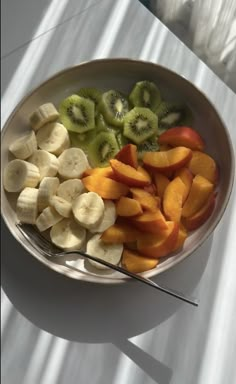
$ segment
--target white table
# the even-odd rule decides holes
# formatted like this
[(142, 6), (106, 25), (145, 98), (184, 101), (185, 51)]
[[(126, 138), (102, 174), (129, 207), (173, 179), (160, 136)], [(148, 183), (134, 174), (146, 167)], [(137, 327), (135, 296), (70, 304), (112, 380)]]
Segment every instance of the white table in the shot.
[[(195, 308), (138, 283), (128, 287), (124, 285), (111, 287), (71, 281), (48, 270), (25, 251), (16, 242), (2, 222), (2, 384), (9, 384), (176, 384), (232, 384), (236, 382), (236, 335), (235, 326), (236, 304), (236, 235), (236, 198), (234, 189), (230, 203), (220, 224), (210, 238), (198, 251), (171, 270), (160, 275), (154, 280), (198, 297), (201, 305)], [(3, 37), (2, 44), (2, 124), (24, 94), (57, 71), (83, 61), (105, 57), (132, 57), (156, 62), (168, 67), (189, 79), (206, 94), (219, 111), (229, 130), (234, 146), (236, 146), (236, 95), (220, 80), (159, 21), (136, 0), (38, 1), (23, 0), (19, 2), (4, 0), (2, 6)]]

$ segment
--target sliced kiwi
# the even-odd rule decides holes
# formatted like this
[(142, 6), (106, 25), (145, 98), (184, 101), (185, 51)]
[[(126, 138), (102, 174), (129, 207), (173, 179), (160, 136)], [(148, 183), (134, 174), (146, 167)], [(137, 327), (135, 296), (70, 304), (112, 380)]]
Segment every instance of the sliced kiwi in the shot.
[(146, 81), (141, 81), (136, 83), (131, 92), (129, 96), (130, 101), (133, 106), (149, 108), (153, 111), (155, 111), (160, 103), (161, 103), (161, 97), (160, 92), (156, 85), (152, 82), (145, 80)]
[(115, 156), (118, 153), (119, 149), (115, 134), (110, 132), (100, 132), (94, 139), (90, 144), (88, 150), (88, 158), (90, 163), (92, 167), (104, 167), (108, 165), (109, 164), (109, 160)]
[(192, 113), (190, 109), (185, 105), (180, 103), (166, 102), (163, 101), (159, 106), (156, 112), (158, 117), (158, 134), (160, 134), (167, 129), (174, 126), (179, 125), (191, 125), (192, 123)]
[(97, 131), (111, 131), (116, 134), (119, 132), (120, 132), (120, 127), (115, 126), (110, 124), (105, 121), (104, 116), (100, 113), (96, 116), (95, 121), (95, 127)]
[(99, 112), (98, 111), (98, 106), (101, 99), (102, 93), (101, 91), (96, 88), (80, 88), (78, 92), (78, 95), (82, 97), (90, 100), (94, 102), (95, 106), (95, 113)]
[(124, 117), (129, 110), (129, 103), (127, 99), (124, 95), (119, 92), (115, 90), (110, 90), (102, 94), (101, 103), (100, 101), (99, 108), (105, 119), (107, 123), (117, 126), (121, 126), (123, 125)]
[(124, 128), (123, 132), (124, 136), (128, 138), (136, 144), (139, 144), (146, 140), (152, 136), (157, 134), (158, 125), (158, 121), (157, 117), (150, 109), (146, 108), (139, 107), (135, 107), (127, 113), (124, 119)]
[(141, 160), (142, 160), (143, 156), (145, 152), (155, 152), (159, 150), (159, 146), (157, 141), (157, 137), (156, 136), (152, 136), (152, 137), (138, 145), (137, 144), (137, 149), (138, 159)]
[(79, 133), (83, 133), (88, 131), (94, 129), (95, 125), (95, 121), (94, 117), (95, 113), (95, 104), (91, 100), (81, 97), (77, 95), (71, 95), (62, 101), (59, 107), (60, 120), (65, 127), (70, 131)]
[(96, 131), (94, 128), (93, 130), (83, 133), (70, 132), (69, 134), (70, 136), (71, 147), (76, 147), (81, 148), (87, 155), (88, 153), (88, 149), (91, 142), (96, 136)]
[(130, 142), (123, 134), (122, 132), (118, 132), (116, 135), (116, 138), (120, 149), (122, 148)]

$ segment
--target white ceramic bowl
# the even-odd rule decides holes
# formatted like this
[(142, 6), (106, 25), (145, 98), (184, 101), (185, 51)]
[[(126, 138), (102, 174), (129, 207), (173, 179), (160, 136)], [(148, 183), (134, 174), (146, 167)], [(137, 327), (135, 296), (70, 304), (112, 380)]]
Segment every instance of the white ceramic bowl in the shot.
[[(53, 102), (56, 106), (64, 98), (75, 92), (81, 87), (96, 87), (102, 89), (117, 89), (127, 94), (135, 82), (142, 80), (150, 80), (156, 82), (164, 98), (187, 102), (194, 114), (194, 125), (207, 144), (206, 150), (218, 163), (220, 174), (216, 207), (213, 213), (204, 225), (190, 234), (187, 239), (182, 250), (174, 254), (170, 257), (162, 260), (156, 268), (142, 274), (149, 278), (170, 268), (185, 258), (197, 249), (208, 237), (212, 233), (222, 216), (228, 203), (233, 184), (234, 174), (234, 159), (232, 146), (228, 132), (216, 110), (204, 94), (199, 91), (196, 87), (184, 78), (165, 68), (152, 63), (127, 59), (103, 59), (84, 63), (61, 72), (47, 80), (24, 98), (17, 106), (7, 121), (2, 131), (2, 171), (9, 160), (9, 153), (8, 148), (11, 141), (25, 131), (29, 125), (28, 117), (35, 108), (46, 102)], [(116, 272), (108, 271), (100, 272), (81, 259), (74, 261), (57, 261), (42, 257), (31, 245), (26, 242), (15, 226), (17, 220), (14, 208), (15, 204), (15, 196), (6, 193), (1, 186), (2, 200), (2, 215), (11, 233), (22, 245), (27, 250), (42, 263), (57, 272), (72, 278), (101, 283), (118, 283), (126, 281), (126, 277)]]

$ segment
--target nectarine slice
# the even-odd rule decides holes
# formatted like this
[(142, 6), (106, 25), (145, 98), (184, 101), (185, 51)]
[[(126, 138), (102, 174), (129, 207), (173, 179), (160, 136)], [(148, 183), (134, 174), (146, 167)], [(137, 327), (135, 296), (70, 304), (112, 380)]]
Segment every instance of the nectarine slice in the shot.
[(129, 189), (126, 185), (106, 177), (94, 175), (91, 175), (81, 179), (86, 189), (91, 192), (95, 192), (104, 199), (116, 200), (123, 196), (127, 195), (129, 191)]
[(194, 175), (198, 174), (204, 177), (212, 183), (216, 184), (218, 180), (218, 169), (217, 165), (215, 161), (212, 157), (205, 153), (198, 151), (193, 151), (192, 157), (188, 165), (190, 170)]
[(191, 149), (181, 146), (165, 151), (153, 152), (146, 152), (143, 157), (143, 162), (145, 166), (149, 167), (158, 171), (165, 172), (173, 171), (177, 169), (182, 167), (189, 162), (192, 156), (192, 152)]
[(197, 131), (192, 128), (185, 126), (178, 126), (169, 129), (164, 132), (159, 136), (158, 140), (159, 144), (167, 144), (173, 146), (171, 147), (183, 146), (189, 148), (193, 150), (197, 150), (201, 151), (203, 150), (205, 146), (204, 142), (202, 138)]
[(214, 185), (201, 175), (196, 175), (193, 179), (193, 180), (190, 191), (188, 197), (185, 202), (182, 209), (182, 217), (186, 218), (191, 216), (195, 214), (206, 202), (213, 191), (214, 187)]
[(130, 243), (135, 241), (140, 237), (141, 233), (140, 231), (128, 224), (124, 223), (115, 223), (115, 224), (111, 226), (106, 230), (102, 233), (101, 240), (106, 243)]
[(186, 186), (180, 178), (181, 177), (175, 177), (168, 185), (165, 190), (163, 197), (163, 205), (162, 203), (164, 215), (167, 219), (167, 220), (179, 222), (180, 221), (183, 203), (183, 198), (186, 190)]
[(156, 208), (158, 209), (155, 212), (151, 212), (147, 211), (140, 215), (132, 219), (132, 222), (136, 228), (137, 227), (140, 230), (146, 232), (154, 233), (158, 233), (162, 230), (167, 228), (166, 220), (160, 210), (160, 209)]
[(183, 196), (183, 202), (185, 201), (188, 195), (192, 184), (193, 176), (189, 169), (186, 167), (185, 167), (178, 169), (175, 173), (175, 177), (180, 177), (180, 178), (185, 185), (186, 189), (185, 188), (185, 192)]
[(131, 166), (137, 169), (138, 165), (137, 148), (137, 146), (133, 144), (127, 144), (116, 154), (115, 158), (123, 163)]
[(170, 181), (168, 177), (167, 176), (162, 174), (163, 173), (156, 172), (154, 175), (154, 179), (157, 190), (158, 197), (159, 196), (162, 200), (164, 192), (166, 188)]
[(127, 185), (127, 186), (134, 187), (142, 187), (150, 184), (150, 177), (148, 177), (134, 168), (115, 159), (110, 159), (110, 164), (113, 170), (116, 180)]
[(84, 171), (83, 176), (84, 177), (92, 175), (107, 177), (111, 177), (115, 175), (114, 174), (112, 169), (109, 165), (108, 167), (100, 168), (99, 167), (95, 168), (88, 168), (88, 169)]
[(158, 263), (158, 259), (151, 258), (141, 255), (139, 252), (130, 250), (128, 249), (124, 249), (122, 254), (121, 263), (124, 268), (131, 272), (135, 273), (139, 273), (152, 269), (156, 267)]
[(182, 225), (184, 224), (180, 223), (179, 228), (179, 230), (177, 240), (175, 245), (172, 251), (173, 251), (173, 252), (178, 250), (183, 247), (183, 246), (188, 234), (187, 229)]
[(155, 258), (158, 258), (166, 256), (171, 252), (172, 252), (176, 244), (178, 237), (179, 227), (178, 223), (172, 221), (168, 221), (166, 230), (162, 231), (157, 234), (150, 234), (142, 235), (137, 241), (137, 247), (139, 252), (144, 255)]
[(155, 211), (158, 207), (159, 206), (158, 201), (156, 197), (145, 190), (140, 188), (130, 188), (130, 192), (132, 193), (133, 199), (137, 200), (140, 204), (141, 206), (144, 210)]
[(117, 201), (116, 206), (116, 212), (118, 216), (126, 217), (130, 217), (142, 214), (143, 212), (140, 202), (134, 199), (126, 197), (122, 197)]
[(184, 226), (190, 231), (194, 230), (198, 228), (206, 222), (207, 220), (211, 215), (214, 209), (216, 200), (215, 198), (215, 194), (211, 193), (206, 203), (193, 215), (182, 219)]

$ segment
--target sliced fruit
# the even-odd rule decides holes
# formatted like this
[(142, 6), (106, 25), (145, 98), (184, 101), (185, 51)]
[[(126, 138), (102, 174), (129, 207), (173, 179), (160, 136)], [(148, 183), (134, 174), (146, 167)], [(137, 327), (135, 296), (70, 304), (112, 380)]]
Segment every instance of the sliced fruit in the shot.
[(150, 184), (150, 177), (148, 177), (139, 171), (134, 168), (115, 159), (110, 159), (110, 164), (113, 170), (114, 174), (116, 180), (121, 182), (131, 187), (140, 187), (145, 186)]
[(201, 175), (196, 175), (193, 179), (193, 180), (189, 194), (186, 201), (185, 202), (182, 209), (182, 217), (186, 218), (191, 216), (195, 214), (206, 202), (213, 191), (214, 187), (214, 185)]
[(60, 155), (65, 149), (69, 148), (70, 144), (70, 142), (69, 135), (67, 130), (62, 124), (56, 123), (49, 123), (45, 125), (37, 132), (36, 137), (38, 145), (39, 148), (43, 150), (47, 151), (56, 155)]
[(130, 188), (130, 192), (132, 193), (133, 199), (137, 200), (140, 204), (143, 209), (145, 210), (152, 211), (156, 211), (156, 210), (158, 207), (158, 202), (155, 196), (151, 194), (143, 189), (139, 188)]
[(51, 206), (62, 216), (66, 218), (68, 218), (71, 216), (72, 210), (72, 206), (71, 202), (69, 202), (61, 197), (57, 196), (58, 195), (53, 195), (50, 200), (50, 206)]
[(38, 205), (37, 201), (38, 197), (38, 189), (34, 188), (26, 187), (20, 194), (17, 199), (16, 208), (16, 214), (19, 221), (23, 223), (34, 224), (35, 224), (37, 218), (38, 212)]
[(97, 112), (99, 103), (101, 99), (102, 93), (101, 91), (96, 88), (89, 88), (85, 87), (87, 88), (80, 88), (77, 94), (82, 97), (88, 99), (93, 102), (94, 102), (95, 108), (95, 113)]
[(126, 137), (136, 144), (139, 144), (146, 140), (154, 135), (157, 135), (157, 128), (158, 126), (157, 117), (150, 109), (146, 108), (139, 107), (135, 107), (125, 115), (124, 122), (124, 126), (123, 133), (125, 137)]
[(36, 131), (46, 124), (55, 121), (59, 117), (59, 113), (56, 108), (52, 103), (45, 103), (37, 108), (29, 117), (30, 123), (33, 129)]
[(56, 194), (69, 202), (71, 202), (77, 198), (81, 193), (85, 192), (85, 189), (83, 184), (81, 180), (77, 179), (70, 179), (61, 183), (58, 188)]
[(174, 175), (175, 177), (179, 176), (182, 181), (185, 185), (185, 192), (183, 196), (183, 201), (184, 203), (188, 195), (192, 184), (193, 176), (189, 169), (187, 167), (183, 167), (177, 170), (176, 171)]
[(40, 183), (39, 187), (38, 200), (38, 208), (40, 212), (44, 209), (49, 206), (51, 197), (56, 194), (58, 188), (60, 183), (58, 178), (56, 177), (44, 177)]
[(193, 151), (192, 157), (190, 161), (188, 166), (190, 170), (194, 175), (198, 174), (204, 177), (212, 183), (216, 184), (218, 180), (219, 173), (218, 171), (218, 167), (215, 161), (212, 157), (205, 153), (198, 151)]
[(180, 177), (175, 177), (167, 186), (164, 192), (162, 205), (164, 214), (167, 220), (179, 222), (181, 217), (183, 202), (184, 194), (185, 196), (186, 187), (182, 180), (181, 181)]
[(148, 152), (155, 152), (159, 150), (159, 146), (158, 144), (156, 135), (153, 136), (139, 144), (137, 146), (138, 159), (141, 160), (142, 160), (145, 153)]
[(214, 209), (216, 201), (215, 194), (211, 193), (208, 199), (202, 207), (193, 215), (182, 219), (184, 226), (190, 231), (194, 230), (198, 228), (206, 222), (207, 220), (211, 215)]
[(71, 147), (74, 147), (82, 149), (86, 154), (88, 154), (89, 148), (90, 143), (95, 139), (98, 133), (99, 132), (95, 129), (93, 129), (84, 133), (69, 132)]
[(118, 222), (120, 223), (116, 223), (108, 228), (107, 230), (102, 233), (101, 240), (105, 243), (130, 243), (135, 241), (140, 237), (141, 233), (140, 231), (131, 226), (131, 225), (124, 222)]
[(35, 224), (40, 232), (46, 231), (48, 229), (63, 219), (63, 215), (62, 217), (54, 208), (49, 206), (44, 209), (38, 217)]
[(189, 125), (191, 126), (193, 118), (191, 110), (185, 105), (183, 104), (163, 101), (158, 107), (156, 111), (158, 117), (159, 129), (159, 134), (160, 134), (166, 130), (171, 127), (183, 125)]
[(117, 181), (101, 176), (91, 175), (93, 176), (88, 176), (82, 179), (82, 181), (86, 189), (91, 192), (95, 192), (104, 199), (114, 200), (118, 199), (122, 196), (123, 196), (127, 195), (129, 190), (128, 186)]
[(135, 273), (139, 273), (147, 271), (156, 267), (158, 263), (158, 259), (150, 258), (145, 256), (145, 257), (138, 252), (127, 249), (124, 249), (122, 255), (121, 263), (124, 268), (131, 272)]
[(140, 215), (132, 219), (132, 222), (136, 228), (137, 227), (140, 230), (146, 232), (154, 233), (155, 234), (167, 228), (167, 224), (165, 218), (161, 212), (160, 209), (156, 208), (158, 209), (154, 212), (149, 212), (147, 211)]
[(40, 174), (40, 180), (41, 180), (45, 177), (52, 177), (56, 176), (58, 170), (59, 164), (58, 159), (55, 155), (44, 150), (36, 150), (33, 154), (33, 155), (28, 158), (28, 162), (29, 162), (37, 166), (39, 170)]
[(133, 144), (127, 144), (116, 154), (115, 158), (123, 163), (131, 166), (136, 169), (137, 169), (138, 165), (137, 150), (137, 146)]
[(112, 201), (106, 200), (104, 202), (104, 213), (102, 218), (100, 222), (94, 228), (90, 228), (90, 232), (93, 233), (100, 233), (104, 232), (104, 231), (115, 223), (117, 217), (116, 213), (116, 209), (115, 205)]
[[(108, 262), (115, 265), (119, 264), (123, 250), (123, 244), (106, 244), (101, 240), (100, 235), (101, 234), (96, 234), (98, 235), (95, 235), (88, 241), (86, 251), (89, 255), (94, 256), (100, 259)], [(105, 269), (109, 268), (92, 260), (88, 259), (91, 265), (99, 269)]]
[(175, 251), (179, 250), (183, 247), (184, 243), (187, 238), (188, 234), (187, 230), (183, 225), (182, 223), (179, 223), (179, 230), (177, 240), (175, 245), (172, 251), (174, 252)]
[(102, 219), (104, 214), (104, 209), (105, 209), (103, 201), (101, 197), (97, 193), (91, 192), (82, 194), (73, 201), (72, 206), (72, 211), (75, 219), (79, 224), (85, 228), (90, 229), (94, 229), (99, 223)]
[(59, 107), (60, 120), (68, 130), (79, 133), (83, 133), (94, 129), (95, 125), (95, 104), (90, 100), (86, 98), (76, 95), (71, 95), (62, 101)]
[(162, 199), (164, 194), (164, 192), (170, 181), (168, 177), (159, 172), (155, 172), (154, 175), (155, 186), (156, 186), (158, 196)]
[(122, 197), (117, 201), (116, 206), (116, 212), (118, 216), (126, 217), (130, 217), (142, 214), (143, 212), (142, 208), (140, 204), (137, 200), (130, 198), (126, 197)]
[(155, 234), (147, 234), (140, 237), (137, 242), (137, 248), (140, 253), (149, 257), (158, 258), (166, 256), (171, 252), (172, 252), (176, 244), (178, 236), (179, 228), (179, 224), (172, 221), (168, 221), (166, 229), (159, 232)]
[(157, 111), (156, 110), (161, 101), (161, 99), (160, 92), (155, 83), (145, 80), (146, 81), (141, 81), (136, 83), (131, 92), (129, 96), (129, 99), (133, 106), (149, 108), (153, 111)]
[(67, 251), (80, 250), (84, 246), (86, 238), (86, 230), (77, 223), (72, 219), (65, 218), (60, 221), (54, 225), (52, 227), (50, 231), (50, 236), (52, 243), (58, 247)]
[(37, 143), (35, 133), (36, 132), (32, 131), (26, 134), (25, 134), (11, 143), (9, 147), (10, 152), (18, 159), (20, 159), (24, 160), (30, 157), (37, 149)]
[(146, 152), (143, 157), (143, 161), (145, 165), (150, 168), (161, 172), (164, 171), (173, 171), (177, 169), (182, 167), (189, 162), (192, 156), (192, 151), (188, 148), (180, 146), (167, 151), (151, 152)]
[(92, 175), (107, 177), (108, 177), (112, 178), (114, 175), (112, 168), (109, 166), (107, 167), (102, 168), (98, 167), (94, 168), (89, 168), (84, 171), (83, 176), (84, 177)]
[(28, 162), (18, 159), (16, 159), (9, 162), (6, 166), (4, 170), (3, 179), (3, 185), (6, 191), (11, 192), (19, 192), (26, 187), (36, 187), (40, 179), (40, 175), (38, 167)]
[(129, 110), (129, 105), (128, 101), (124, 95), (123, 95), (119, 92), (115, 90), (110, 90), (102, 94), (101, 103), (100, 101), (99, 108), (107, 122), (116, 126), (122, 126), (124, 121), (124, 117)]
[(77, 148), (71, 148), (64, 150), (62, 154), (58, 157), (59, 165), (58, 172), (61, 177), (65, 179), (69, 179), (80, 178), (83, 174), (85, 170), (89, 168), (89, 164), (87, 158), (85, 154), (81, 149)]
[(109, 162), (110, 159), (114, 157), (119, 151), (119, 147), (116, 138), (114, 134), (109, 132), (100, 132), (96, 137), (90, 144), (88, 150), (88, 156), (89, 162), (92, 166), (93, 167), (104, 167), (108, 166)]
[(176, 126), (178, 127), (173, 127), (164, 132), (159, 136), (158, 140), (159, 144), (165, 144), (170, 145), (173, 147), (180, 146), (184, 146), (193, 150), (197, 150), (201, 151), (204, 149), (205, 145), (203, 140), (196, 130), (186, 126)]
[(137, 169), (137, 171), (143, 175), (148, 181), (149, 179), (149, 185), (145, 185), (143, 186), (144, 188), (149, 187), (150, 187), (152, 180), (152, 179), (149, 173), (146, 169), (139, 165)]

